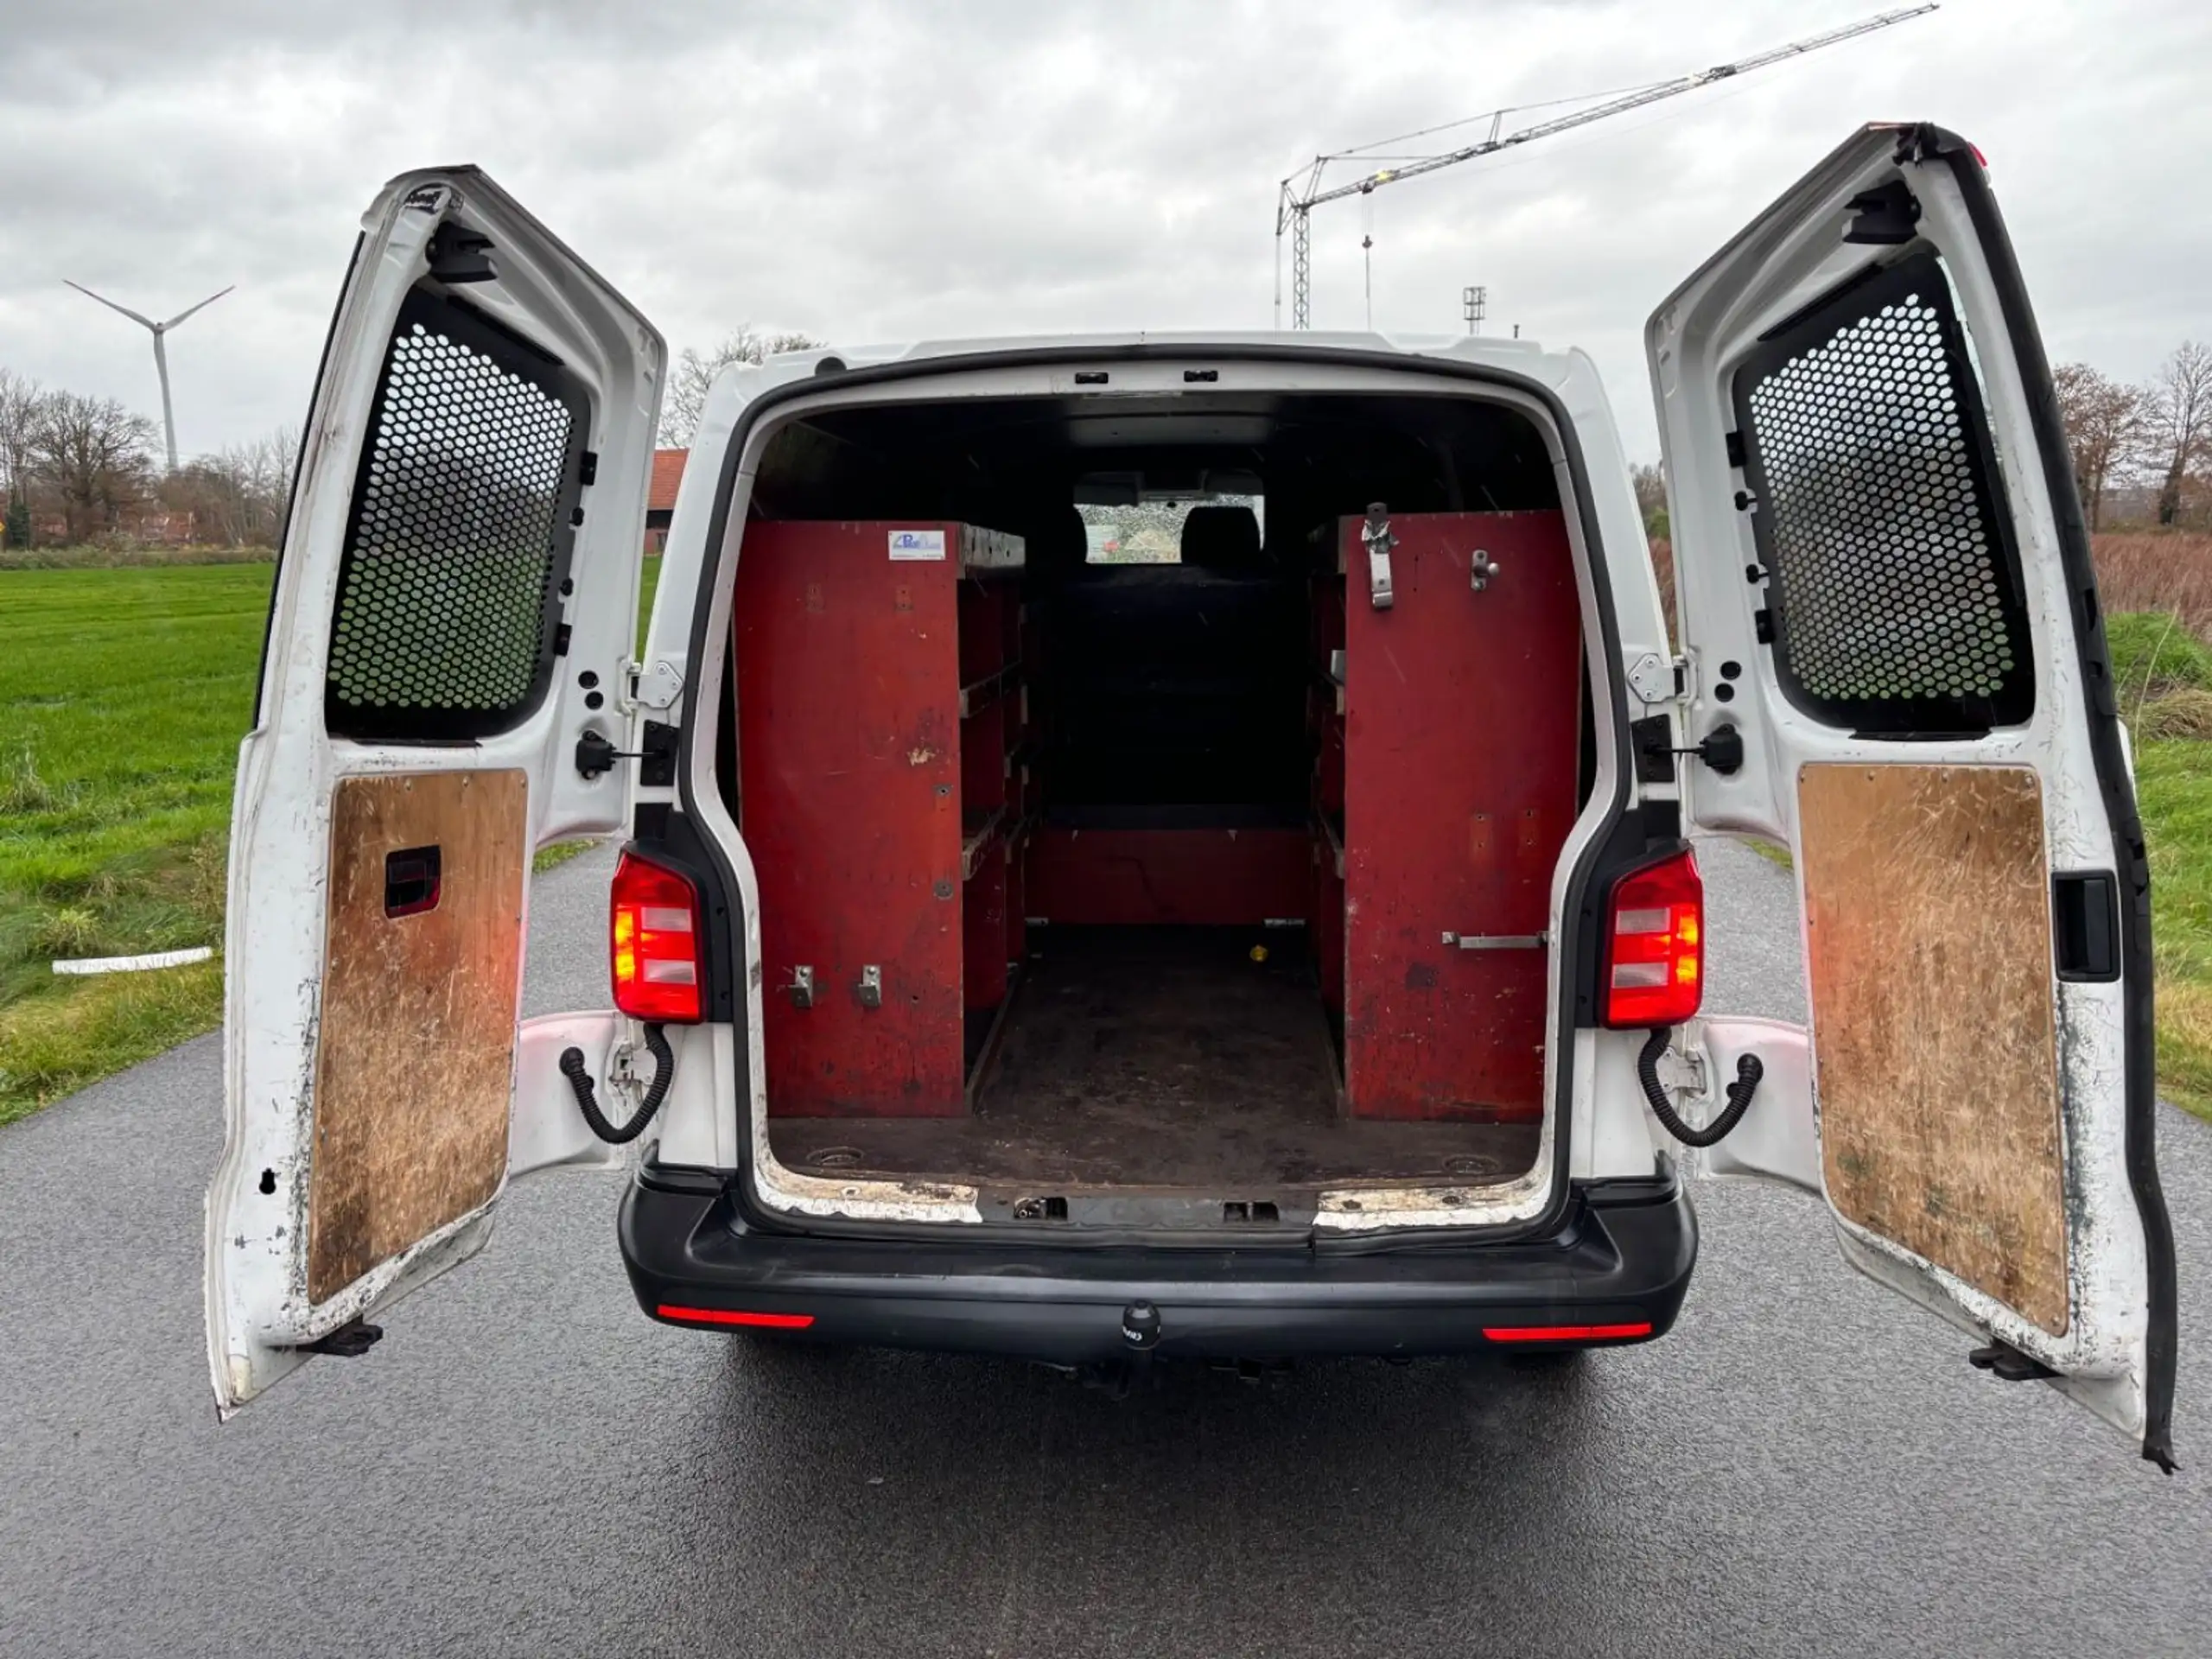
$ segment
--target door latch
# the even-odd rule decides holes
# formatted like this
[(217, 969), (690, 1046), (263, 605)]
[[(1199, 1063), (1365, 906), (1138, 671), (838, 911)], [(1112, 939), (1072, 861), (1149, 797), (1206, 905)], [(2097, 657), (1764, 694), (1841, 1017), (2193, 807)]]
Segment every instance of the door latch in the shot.
[(813, 968), (808, 964), (798, 964), (793, 968), (792, 978), (787, 988), (794, 1007), (803, 1010), (813, 1007), (815, 1000), (815, 976)]
[(882, 999), (882, 981), (880, 967), (876, 964), (867, 964), (862, 967), (861, 977), (855, 988), (861, 1007), (870, 1009), (880, 1008)]
[(1470, 555), (1471, 590), (1477, 592), (1484, 591), (1491, 579), (1497, 575), (1500, 567), (1484, 549), (1474, 549)]
[(1371, 605), (1376, 610), (1389, 609), (1395, 605), (1390, 552), (1399, 542), (1389, 528), (1387, 504), (1377, 502), (1369, 505), (1361, 533), (1368, 559)]

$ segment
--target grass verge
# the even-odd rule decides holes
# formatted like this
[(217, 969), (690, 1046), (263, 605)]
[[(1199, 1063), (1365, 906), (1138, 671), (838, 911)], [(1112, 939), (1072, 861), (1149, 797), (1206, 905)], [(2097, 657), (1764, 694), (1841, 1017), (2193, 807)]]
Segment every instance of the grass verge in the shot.
[[(250, 721), (273, 568), (266, 550), (218, 549), (149, 552), (95, 548), (29, 550), (0, 558), (0, 646), (19, 667), (0, 703), (0, 1122), (6, 1122), (220, 1023), (222, 960), (146, 973), (64, 979), (50, 972), (54, 958), (134, 954), (205, 944), (221, 948), (230, 798), (238, 744)], [(599, 844), (588, 839), (555, 843), (535, 855), (534, 870), (550, 869)], [(649, 608), (661, 561), (645, 564), (645, 605)]]
[(10, 570), (0, 580), (0, 649), (20, 667), (0, 705), (0, 1122), (17, 1116), (219, 1022), (220, 963), (96, 978), (57, 979), (49, 968), (54, 957), (132, 954), (221, 943), (229, 798), (238, 740), (247, 726), (273, 568), (267, 562)]

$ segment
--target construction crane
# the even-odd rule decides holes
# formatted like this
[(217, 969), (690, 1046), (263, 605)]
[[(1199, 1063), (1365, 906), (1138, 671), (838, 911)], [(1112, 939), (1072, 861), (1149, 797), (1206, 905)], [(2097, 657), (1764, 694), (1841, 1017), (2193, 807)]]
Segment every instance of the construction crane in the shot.
[[(1509, 108), (1335, 153), (1317, 156), (1310, 168), (1281, 181), (1276, 223), (1276, 327), (1281, 327), (1281, 241), (1287, 232), (1291, 241), (1292, 328), (1310, 328), (1311, 268), (1310, 213), (1314, 207), (1353, 195), (1371, 196), (1376, 188), (1619, 115), (1933, 12), (1938, 4), (1926, 3), (1873, 16), (1733, 62), (1615, 93), (1589, 95), (1603, 101), (1510, 132), (1503, 130), (1505, 118), (1517, 111)], [(1324, 189), (1323, 177), (1331, 162), (1376, 160), (1377, 149), (1488, 119), (1491, 130), (1480, 142), (1441, 153), (1414, 156), (1355, 180)], [(1363, 247), (1371, 247), (1371, 234), (1363, 238)]]

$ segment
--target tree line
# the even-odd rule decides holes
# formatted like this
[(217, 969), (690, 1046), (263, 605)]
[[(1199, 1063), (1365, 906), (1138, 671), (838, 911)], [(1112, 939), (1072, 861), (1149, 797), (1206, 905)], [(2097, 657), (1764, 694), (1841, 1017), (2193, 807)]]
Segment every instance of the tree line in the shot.
[[(2212, 346), (2185, 340), (2164, 360), (2149, 381), (2136, 385), (2117, 382), (2085, 363), (2063, 364), (2052, 372), (2078, 491), (2091, 530), (2121, 524), (2212, 529)], [(1639, 464), (1631, 468), (1636, 495), (1651, 537), (1670, 538), (1663, 473), (1658, 465)]]
[(196, 457), (167, 474), (158, 463), (156, 423), (113, 398), (100, 398), (48, 387), (0, 366), (0, 543), (10, 548), (114, 542), (275, 546), (281, 537), (298, 445), (296, 432), (283, 429), (253, 442)]
[(2092, 530), (2101, 528), (2108, 512), (2168, 526), (2212, 523), (2212, 347), (2186, 340), (2166, 359), (2148, 383), (2132, 385), (2115, 381), (2085, 363), (2063, 364), (2053, 372), (2079, 490)]

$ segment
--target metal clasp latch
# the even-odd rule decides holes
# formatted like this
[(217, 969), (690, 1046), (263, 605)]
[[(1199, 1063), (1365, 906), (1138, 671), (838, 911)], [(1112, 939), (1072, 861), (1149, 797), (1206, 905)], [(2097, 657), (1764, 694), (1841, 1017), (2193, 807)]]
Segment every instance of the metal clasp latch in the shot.
[(1500, 567), (1484, 549), (1474, 549), (1470, 555), (1471, 589), (1476, 592), (1484, 591), (1491, 579), (1497, 575)]
[(794, 1007), (800, 1009), (809, 1009), (814, 1005), (816, 990), (814, 969), (808, 963), (794, 966), (791, 980), (787, 988)]
[(1369, 505), (1361, 534), (1368, 556), (1371, 605), (1377, 610), (1391, 608), (1395, 601), (1389, 553), (1399, 541), (1390, 531), (1386, 504), (1378, 502)]
[(855, 988), (860, 1003), (863, 1007), (872, 1009), (880, 1007), (882, 1001), (882, 982), (880, 967), (875, 964), (863, 965), (861, 977)]

